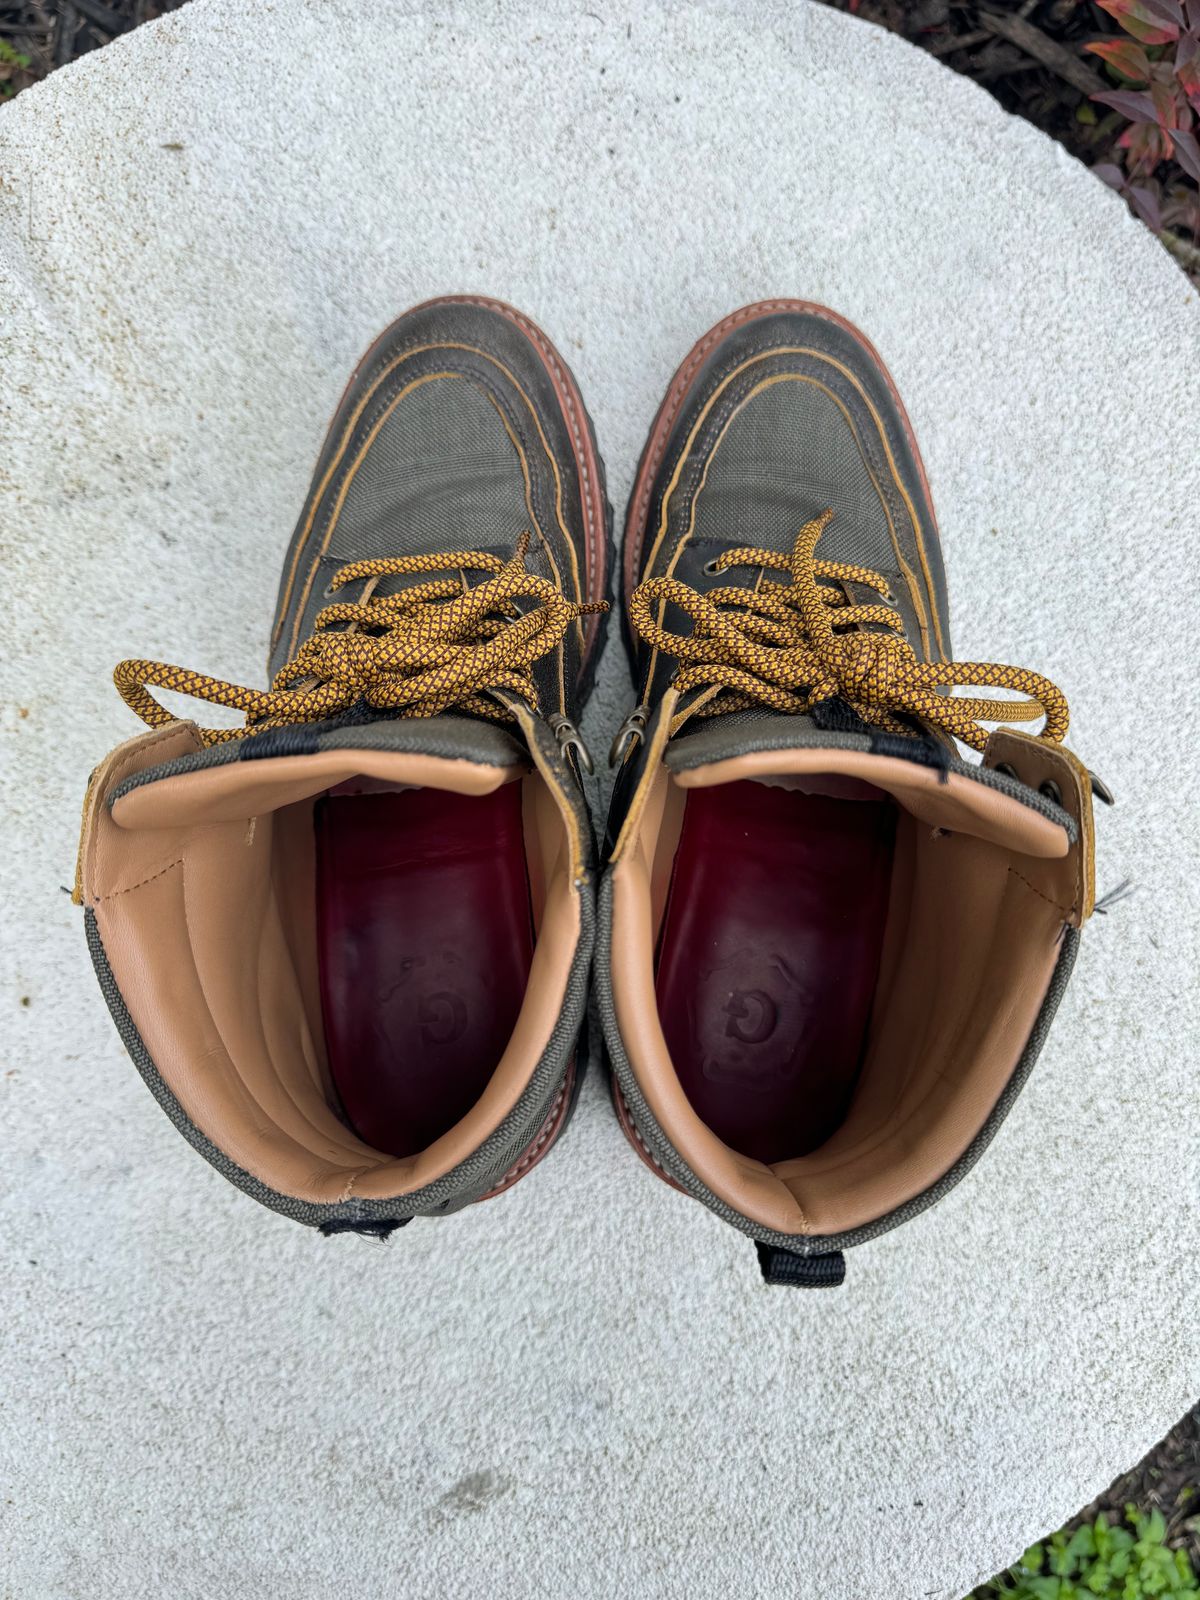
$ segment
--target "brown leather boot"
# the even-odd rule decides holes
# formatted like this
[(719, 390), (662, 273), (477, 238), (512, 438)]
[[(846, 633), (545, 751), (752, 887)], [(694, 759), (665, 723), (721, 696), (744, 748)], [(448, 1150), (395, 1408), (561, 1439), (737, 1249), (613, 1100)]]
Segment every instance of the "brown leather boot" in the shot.
[[(578, 767), (589, 760), (574, 726), (599, 653), (609, 537), (602, 465), (576, 384), (544, 334), (510, 307), (468, 298), (429, 302), (396, 321), (363, 358), (336, 413), (284, 566), (272, 630), (269, 692), (239, 687), (160, 663), (124, 662), (115, 673), (122, 695), (153, 729), (119, 747), (95, 772), (86, 799), (78, 888), (100, 985), (132, 1058), (175, 1126), (221, 1173), (266, 1205), (326, 1232), (387, 1233), (418, 1215), (436, 1215), (503, 1191), (540, 1161), (566, 1125), (586, 1056), (578, 1050), (594, 929), (592, 838)], [(158, 686), (245, 712), (246, 727), (211, 731), (173, 717), (149, 692)]]
[[(597, 950), (597, 980), (620, 1118), (633, 1144), (658, 1173), (754, 1239), (769, 1282), (840, 1283), (845, 1249), (914, 1216), (956, 1184), (986, 1147), (1031, 1070), (1069, 975), (1093, 901), (1092, 778), (1063, 744), (1068, 708), (1056, 686), (1031, 671), (951, 661), (945, 579), (930, 494), (911, 427), (889, 376), (864, 336), (830, 311), (803, 302), (773, 301), (734, 313), (699, 342), (674, 378), (645, 447), (630, 506), (624, 548), (625, 601), (639, 703), (613, 748), (621, 767), (610, 818)], [(980, 726), (1045, 719), (1039, 734)], [(995, 686), (1021, 691), (1020, 702), (977, 698)]]

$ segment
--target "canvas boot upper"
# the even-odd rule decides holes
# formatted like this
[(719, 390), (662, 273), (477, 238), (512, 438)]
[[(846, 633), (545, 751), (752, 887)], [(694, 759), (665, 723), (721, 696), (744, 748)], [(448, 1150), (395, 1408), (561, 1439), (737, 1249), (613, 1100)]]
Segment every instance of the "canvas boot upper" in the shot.
[[(118, 748), (92, 777), (85, 812), (78, 887), (100, 984), (134, 1061), (177, 1127), (221, 1172), (269, 1206), (328, 1231), (380, 1231), (499, 1192), (528, 1172), (563, 1129), (584, 1064), (577, 1058), (593, 932), (593, 853), (575, 721), (594, 666), (606, 568), (606, 510), (599, 459), (575, 384), (544, 336), (510, 307), (451, 299), (401, 317), (366, 355), (337, 412), (281, 576), (268, 689), (245, 687), (162, 662), (123, 661), (115, 674), (119, 692), (152, 729)], [(159, 696), (166, 690), (244, 713), (243, 728), (181, 721)]]
[(609, 827), (596, 964), (620, 1116), (640, 1151), (663, 1175), (759, 1241), (765, 1272), (781, 1281), (830, 1282), (841, 1274), (839, 1251), (913, 1214), (946, 1190), (981, 1152), (1028, 1073), (1065, 983), (1093, 900), (1091, 778), (1062, 743), (1069, 715), (1063, 693), (1041, 674), (992, 663), (952, 661), (944, 574), (928, 486), (907, 418), (883, 366), (863, 337), (830, 312), (797, 302), (774, 302), (735, 314), (702, 341), (673, 382), (641, 461), (626, 533), (624, 582), (640, 704), (613, 751), (621, 764)]

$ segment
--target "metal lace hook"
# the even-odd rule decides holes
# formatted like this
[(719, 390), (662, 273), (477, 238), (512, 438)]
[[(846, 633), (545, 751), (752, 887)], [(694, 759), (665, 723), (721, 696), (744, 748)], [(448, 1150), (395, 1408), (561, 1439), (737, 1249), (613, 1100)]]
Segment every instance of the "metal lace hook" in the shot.
[(591, 754), (576, 725), (568, 718), (562, 715), (554, 715), (547, 719), (548, 725), (554, 733), (561, 751), (565, 756), (570, 750), (574, 752), (579, 764), (588, 775), (594, 774), (594, 764)]
[(643, 740), (650, 713), (650, 707), (643, 703), (636, 706), (632, 712), (628, 714), (621, 724), (611, 746), (609, 756), (609, 764), (612, 769), (622, 765), (637, 745)]

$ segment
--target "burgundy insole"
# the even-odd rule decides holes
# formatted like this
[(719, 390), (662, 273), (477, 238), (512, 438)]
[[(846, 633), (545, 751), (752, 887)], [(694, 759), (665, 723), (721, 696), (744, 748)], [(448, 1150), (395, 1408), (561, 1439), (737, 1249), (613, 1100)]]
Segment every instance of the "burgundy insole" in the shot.
[(479, 1098), (510, 1039), (524, 995), (532, 957), (533, 934), (521, 810), (521, 784), (512, 782), (483, 797), (470, 797), (429, 789), (323, 797), (314, 808), (317, 896), (317, 944), (325, 1038), (330, 1068), (348, 1118), (364, 1142), (399, 1157), (414, 1154), (448, 1131)]
[(659, 945), (656, 993), (665, 1037), (678, 1076), (695, 1112), (733, 1149), (767, 1163), (800, 1156), (824, 1142), (843, 1118), (859, 1066), (878, 973), (889, 891), (895, 810), (888, 800), (834, 798), (743, 781), (689, 792)]

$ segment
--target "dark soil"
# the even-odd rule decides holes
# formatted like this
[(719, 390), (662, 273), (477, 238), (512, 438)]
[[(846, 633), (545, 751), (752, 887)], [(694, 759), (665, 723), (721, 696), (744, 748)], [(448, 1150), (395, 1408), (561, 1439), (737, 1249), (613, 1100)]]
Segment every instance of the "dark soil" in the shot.
[(1143, 1461), (1123, 1476), (1067, 1526), (1072, 1529), (1081, 1522), (1094, 1520), (1100, 1512), (1108, 1513), (1110, 1522), (1117, 1520), (1123, 1507), (1130, 1502), (1144, 1510), (1161, 1509), (1167, 1524), (1167, 1543), (1173, 1548), (1184, 1548), (1190, 1556), (1195, 1569), (1200, 1574), (1200, 1404), (1182, 1419)]
[(49, 72), (72, 61), (142, 23), (178, 8), (186, 0), (0, 0), (0, 39), (29, 64), (25, 66), (0, 62), (0, 101), (46, 76)]

